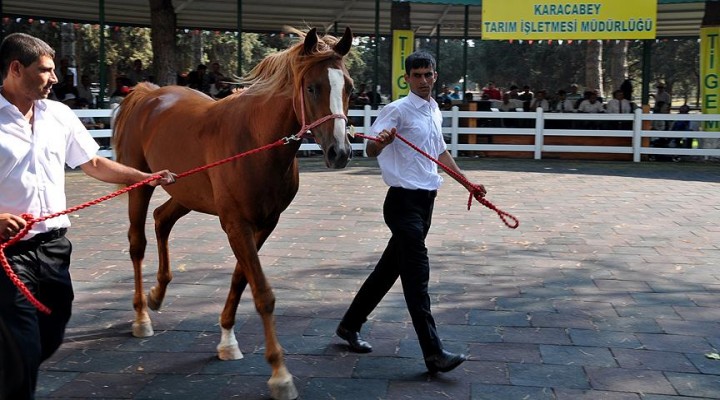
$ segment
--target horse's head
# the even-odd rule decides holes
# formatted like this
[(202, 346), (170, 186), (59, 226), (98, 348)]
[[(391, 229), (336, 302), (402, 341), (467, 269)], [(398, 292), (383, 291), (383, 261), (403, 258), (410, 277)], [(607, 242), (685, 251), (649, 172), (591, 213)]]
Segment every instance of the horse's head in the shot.
[(330, 37), (319, 38), (315, 29), (310, 30), (306, 35), (303, 43), (302, 56), (307, 62), (298, 77), (296, 101), (300, 101), (302, 123), (309, 124), (328, 116), (335, 116), (311, 129), (316, 141), (323, 150), (326, 165), (330, 168), (344, 168), (347, 164), (352, 155), (352, 148), (346, 131), (347, 125), (346, 117), (348, 108), (350, 95), (353, 89), (353, 83), (344, 64), (344, 56), (349, 53), (352, 42), (352, 34), (348, 27), (340, 40)]

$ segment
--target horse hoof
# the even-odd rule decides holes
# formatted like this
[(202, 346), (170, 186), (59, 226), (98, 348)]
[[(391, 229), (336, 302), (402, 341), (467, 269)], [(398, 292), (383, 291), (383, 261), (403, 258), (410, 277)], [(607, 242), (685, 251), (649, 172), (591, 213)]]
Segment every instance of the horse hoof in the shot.
[(271, 398), (275, 400), (292, 400), (297, 399), (299, 395), (295, 386), (291, 374), (286, 377), (279, 378), (273, 377), (269, 378), (268, 385), (270, 390)]
[(132, 326), (132, 333), (134, 337), (142, 338), (143, 337), (149, 337), (155, 335), (152, 327), (152, 323), (149, 321), (139, 322), (134, 322)]
[(150, 289), (150, 290), (147, 297), (147, 302), (148, 306), (151, 310), (156, 311), (160, 310), (160, 309), (162, 305), (162, 300), (158, 300), (156, 295), (155, 292), (156, 292), (156, 288), (154, 287)]
[(235, 345), (217, 346), (218, 358), (225, 361), (236, 360), (242, 359), (244, 357), (237, 344)]

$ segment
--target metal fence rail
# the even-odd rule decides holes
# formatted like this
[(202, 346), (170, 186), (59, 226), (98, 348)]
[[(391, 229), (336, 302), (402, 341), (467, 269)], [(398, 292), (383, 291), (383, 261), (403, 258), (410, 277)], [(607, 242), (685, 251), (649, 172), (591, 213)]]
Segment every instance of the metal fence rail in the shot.
[[(542, 159), (544, 153), (595, 153), (632, 154), (633, 161), (640, 162), (643, 155), (663, 155), (720, 157), (720, 148), (662, 148), (648, 146), (649, 138), (675, 138), (720, 139), (720, 114), (645, 114), (639, 109), (633, 114), (617, 114), (545, 113), (540, 109), (534, 112), (462, 111), (456, 106), (449, 111), (442, 111), (447, 122), (442, 130), (448, 142), (448, 147), (454, 157), (461, 151), (478, 152), (532, 152), (535, 159)], [(558, 137), (595, 138), (629, 138), (627, 146), (545, 144), (548, 138)], [(718, 127), (719, 131), (704, 131), (700, 130), (682, 131), (656, 130), (646, 129), (657, 120), (669, 125), (674, 121), (687, 121), (701, 126), (708, 122)], [(363, 109), (349, 111), (348, 116), (356, 131), (367, 134), (378, 111), (367, 106)], [(510, 138), (514, 136), (532, 137), (531, 142), (526, 144), (488, 143), (467, 143), (469, 138)], [(111, 118), (113, 109), (74, 110), (79, 117)], [(112, 134), (112, 129), (98, 129), (89, 131), (94, 138), (107, 140)], [(320, 147), (314, 143), (302, 143), (300, 151), (319, 151)], [(352, 143), (353, 150), (365, 152), (365, 142)], [(99, 155), (112, 158), (112, 149), (102, 149)], [(553, 127), (564, 123), (573, 127)], [(473, 124), (479, 125), (475, 127), (466, 127)]]

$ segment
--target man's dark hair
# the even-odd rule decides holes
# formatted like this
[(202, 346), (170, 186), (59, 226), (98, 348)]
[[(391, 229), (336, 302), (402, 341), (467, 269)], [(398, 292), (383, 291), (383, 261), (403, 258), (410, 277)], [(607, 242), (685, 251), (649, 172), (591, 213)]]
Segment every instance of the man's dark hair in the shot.
[(0, 74), (4, 80), (7, 75), (11, 62), (17, 60), (25, 67), (37, 61), (40, 57), (45, 56), (54, 58), (56, 52), (45, 42), (28, 34), (20, 33), (14, 33), (7, 36), (0, 45)]
[(410, 75), (410, 71), (413, 69), (422, 68), (426, 68), (431, 67), (434, 71), (436, 67), (436, 62), (434, 57), (430, 54), (426, 52), (422, 51), (416, 51), (409, 55), (405, 60), (405, 71), (407, 75)]

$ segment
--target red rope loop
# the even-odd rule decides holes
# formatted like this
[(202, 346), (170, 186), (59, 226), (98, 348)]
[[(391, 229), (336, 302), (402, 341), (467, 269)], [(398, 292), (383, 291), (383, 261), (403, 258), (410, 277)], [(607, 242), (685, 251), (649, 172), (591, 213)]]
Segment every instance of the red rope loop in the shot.
[[(484, 197), (479, 186), (469, 181), (463, 176), (450, 168), (438, 160), (409, 141), (399, 133), (395, 133), (396, 137), (421, 154), (435, 163), (462, 185), (470, 192), (468, 203), (468, 211), (472, 204), (472, 199), (475, 198), (479, 203), (496, 212), (504, 224), (511, 229), (516, 229), (519, 225), (519, 221), (516, 217), (509, 213), (500, 209)], [(375, 141), (380, 141), (375, 137), (356, 133), (355, 136)]]

